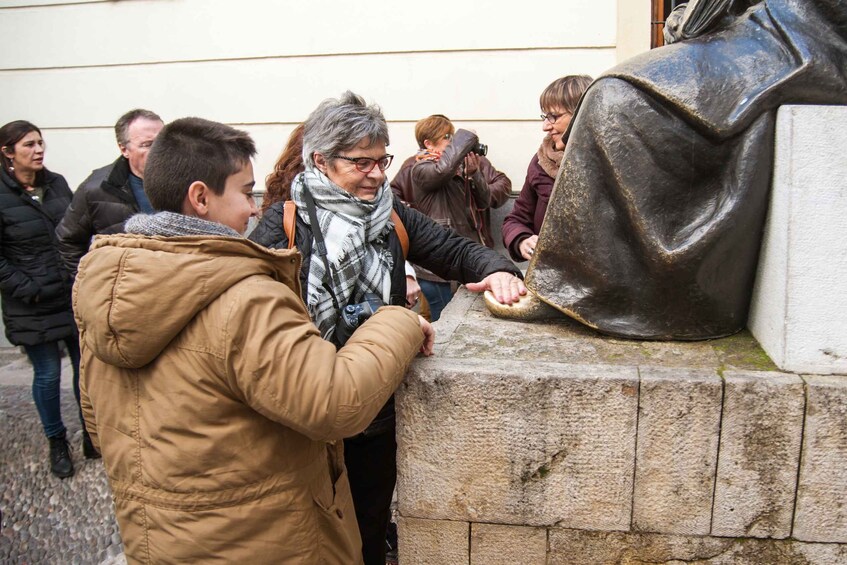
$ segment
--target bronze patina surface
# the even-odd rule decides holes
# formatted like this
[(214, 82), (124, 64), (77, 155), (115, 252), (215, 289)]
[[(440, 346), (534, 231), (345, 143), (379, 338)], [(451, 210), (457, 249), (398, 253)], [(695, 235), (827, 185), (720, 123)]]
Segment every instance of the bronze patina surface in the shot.
[[(767, 208), (773, 161), (774, 128), (777, 107), (784, 104), (847, 104), (847, 0), (738, 0), (723, 3), (721, 17), (710, 20), (703, 34), (635, 57), (605, 73), (589, 88), (577, 110), (568, 134), (566, 151), (527, 277), (527, 285), (540, 300), (603, 333), (631, 338), (697, 340), (729, 335), (745, 327)], [(515, 317), (524, 317), (520, 308), (514, 308)]]

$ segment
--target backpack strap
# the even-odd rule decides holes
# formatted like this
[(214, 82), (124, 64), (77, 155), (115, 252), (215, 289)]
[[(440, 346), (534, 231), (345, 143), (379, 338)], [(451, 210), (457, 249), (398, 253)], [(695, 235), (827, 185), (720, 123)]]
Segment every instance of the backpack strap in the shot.
[(295, 202), (291, 200), (287, 200), (284, 204), (283, 219), (283, 228), (288, 240), (288, 249), (291, 249), (295, 247), (296, 226), (296, 206)]
[(400, 242), (403, 254), (404, 260), (408, 257), (409, 245), (409, 239), (407, 231), (403, 223), (395, 209), (392, 208), (391, 218), (394, 223), (394, 228), (397, 236)]
[[(296, 205), (294, 201), (289, 200), (284, 203), (283, 220), (283, 228), (288, 240), (288, 248), (291, 249), (295, 247), (296, 228)], [(409, 237), (406, 229), (396, 210), (392, 209), (391, 218), (394, 224), (394, 228), (400, 243), (402, 249), (404, 260), (408, 257), (409, 245)]]

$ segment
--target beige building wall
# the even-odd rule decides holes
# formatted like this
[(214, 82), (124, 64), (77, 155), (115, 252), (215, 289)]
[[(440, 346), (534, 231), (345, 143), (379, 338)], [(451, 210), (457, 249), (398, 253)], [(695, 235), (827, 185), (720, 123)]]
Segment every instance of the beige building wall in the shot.
[(461, 127), (473, 129), (490, 148), (489, 157), (521, 189), (527, 165), (542, 138), (537, 97), (554, 77), (575, 73), (599, 74), (617, 62), (649, 47), (649, 0), (568, 0), (555, 4), (535, 0), (478, 2), (435, 0), (424, 4), (365, 0), (352, 4), (323, 0), (302, 1), (278, 0), (94, 0), (88, 1), (0, 0), (3, 48), (0, 52), (0, 123), (26, 118), (41, 127), (48, 144), (47, 167), (65, 175), (74, 189), (95, 168), (110, 162), (118, 155), (111, 126), (129, 108), (144, 107), (158, 112), (166, 121), (192, 115), (225, 122), (249, 131), (257, 142), (256, 176), (260, 186), (292, 129), (323, 99), (350, 89), (381, 105), (389, 122), (392, 142), (389, 150), (400, 162), (416, 150), (413, 134), (414, 121), (432, 113), (445, 113)]

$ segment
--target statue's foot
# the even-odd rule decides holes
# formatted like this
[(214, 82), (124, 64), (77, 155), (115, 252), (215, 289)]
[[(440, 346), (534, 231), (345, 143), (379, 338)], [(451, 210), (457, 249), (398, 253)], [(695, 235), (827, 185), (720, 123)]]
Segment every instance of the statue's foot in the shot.
[(533, 293), (529, 292), (516, 303), (510, 305), (500, 304), (489, 290), (484, 293), (484, 299), (486, 307), (494, 316), (502, 318), (523, 320), (527, 321), (562, 317), (562, 313), (551, 306), (543, 302)]

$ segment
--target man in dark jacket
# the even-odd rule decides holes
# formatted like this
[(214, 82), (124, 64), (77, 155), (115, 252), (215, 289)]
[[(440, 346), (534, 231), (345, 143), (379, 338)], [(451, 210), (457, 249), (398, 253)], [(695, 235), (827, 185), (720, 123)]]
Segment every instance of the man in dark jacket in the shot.
[(60, 253), (68, 272), (75, 276), (80, 259), (88, 250), (92, 237), (97, 234), (110, 234), (122, 232), (125, 220), (137, 212), (152, 213), (152, 208), (143, 190), (143, 176), (149, 149), (164, 124), (159, 116), (153, 112), (142, 109), (134, 109), (120, 117), (115, 126), (116, 139), (122, 155), (114, 162), (94, 171), (80, 186), (75, 193), (71, 204), (57, 229)]

